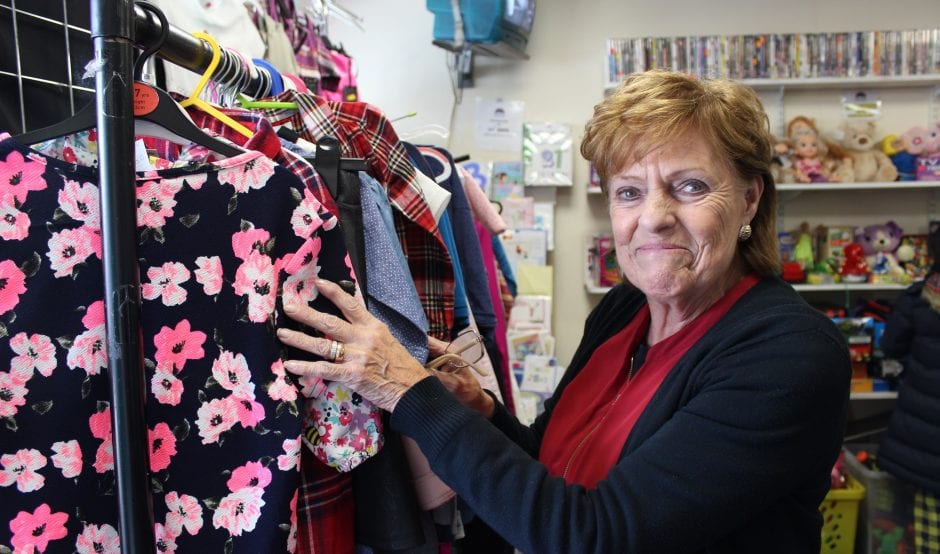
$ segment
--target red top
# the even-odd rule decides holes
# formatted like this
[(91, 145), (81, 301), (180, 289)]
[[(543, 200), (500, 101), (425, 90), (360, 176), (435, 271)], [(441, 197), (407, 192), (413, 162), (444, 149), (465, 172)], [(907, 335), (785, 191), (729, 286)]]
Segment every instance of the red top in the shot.
[(539, 458), (553, 476), (563, 477), (568, 484), (577, 483), (592, 489), (616, 464), (633, 427), (666, 376), (691, 346), (713, 326), (739, 298), (759, 281), (759, 277), (748, 275), (742, 279), (721, 299), (678, 332), (650, 347), (644, 364), (630, 372), (631, 361), (640, 343), (647, 335), (650, 323), (650, 309), (646, 304), (625, 328), (599, 346), (579, 373), (564, 390), (548, 424), (540, 449)]

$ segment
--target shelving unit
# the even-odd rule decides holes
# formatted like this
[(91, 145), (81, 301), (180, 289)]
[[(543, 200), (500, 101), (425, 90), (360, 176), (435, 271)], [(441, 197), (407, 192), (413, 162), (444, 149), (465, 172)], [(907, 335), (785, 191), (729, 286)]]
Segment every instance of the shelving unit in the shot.
[(855, 400), (893, 400), (897, 398), (897, 391), (881, 391), (877, 392), (856, 392), (850, 394), (850, 399)]
[(920, 87), (930, 85), (940, 85), (940, 74), (922, 75), (854, 77), (827, 77), (805, 78), (769, 79), (744, 79), (739, 81), (757, 90), (771, 90), (783, 87), (791, 89), (858, 89), (883, 88)]
[(873, 190), (894, 189), (892, 190), (940, 189), (940, 181), (897, 181), (893, 182), (864, 182), (842, 183), (798, 183), (794, 184), (788, 183), (775, 185), (778, 192), (804, 192), (827, 191), (844, 191)]
[[(857, 292), (900, 291), (906, 289), (909, 285), (898, 284), (840, 283), (816, 285), (808, 284), (796, 284), (792, 285), (795, 290), (802, 293), (807, 292)], [(590, 294), (605, 294), (613, 287), (602, 287), (585, 283), (586, 291)]]
[[(864, 89), (887, 88), (920, 87), (932, 85), (940, 87), (940, 74), (930, 74), (928, 75), (887, 76), (855, 77), (827, 77), (805, 78), (763, 79), (741, 79), (740, 82), (760, 91), (774, 90), (782, 88), (793, 89), (813, 89), (817, 90), (830, 89)], [(605, 94), (609, 94), (619, 83), (608, 83), (604, 87)]]

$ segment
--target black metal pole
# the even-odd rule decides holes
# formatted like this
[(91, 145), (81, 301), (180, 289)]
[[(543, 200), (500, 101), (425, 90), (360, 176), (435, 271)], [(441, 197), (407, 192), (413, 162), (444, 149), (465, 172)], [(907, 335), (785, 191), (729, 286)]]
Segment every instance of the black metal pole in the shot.
[(112, 397), (113, 446), (122, 551), (133, 553), (155, 552), (154, 528), (149, 485), (148, 441), (145, 408), (145, 379), (140, 321), (140, 290), (137, 260), (135, 174), (133, 147), (134, 138), (133, 87), (133, 40), (134, 18), (133, 5), (130, 0), (91, 0), (91, 35), (94, 43), (96, 72), (95, 80), (99, 155), (101, 218), (109, 373)]
[[(206, 42), (171, 24), (165, 41), (161, 46), (156, 55), (176, 65), (200, 74), (204, 73), (209, 66), (212, 58), (212, 47)], [(134, 12), (135, 38), (139, 45), (151, 44), (160, 36), (161, 26), (156, 16), (135, 5)], [(253, 73), (241, 89), (248, 91), (258, 90), (262, 78)]]

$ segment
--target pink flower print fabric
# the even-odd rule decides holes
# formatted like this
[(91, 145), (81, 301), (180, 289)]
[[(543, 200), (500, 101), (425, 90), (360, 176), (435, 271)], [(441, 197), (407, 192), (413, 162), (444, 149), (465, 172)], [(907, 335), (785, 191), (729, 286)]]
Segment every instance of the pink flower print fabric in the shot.
[[(349, 280), (344, 241), (334, 217), (309, 199), (301, 181), (259, 154), (248, 153), (216, 163), (145, 172), (132, 184), (137, 194), (138, 265), (141, 278), (141, 321), (146, 379), (147, 441), (158, 551), (192, 552), (290, 552), (296, 545), (300, 453), (305, 398), (300, 383), (283, 369), (283, 359), (305, 356), (282, 346), (274, 333), (278, 325), (296, 325), (282, 314), (282, 298), (302, 299), (320, 310), (336, 313), (335, 308), (317, 294), (312, 279)], [(97, 171), (43, 156), (9, 140), (0, 140), (0, 287), (0, 550), (59, 552), (118, 551), (113, 447), (104, 302), (102, 298), (101, 232)], [(295, 228), (295, 215), (305, 223)], [(376, 410), (362, 404), (365, 414)]]
[(48, 504), (42, 503), (31, 512), (21, 511), (10, 522), (9, 527), (13, 534), (10, 543), (13, 547), (15, 552), (44, 552), (49, 548), (50, 542), (60, 540), (67, 536), (68, 532), (65, 524), (69, 519), (68, 514), (63, 512), (53, 512)]

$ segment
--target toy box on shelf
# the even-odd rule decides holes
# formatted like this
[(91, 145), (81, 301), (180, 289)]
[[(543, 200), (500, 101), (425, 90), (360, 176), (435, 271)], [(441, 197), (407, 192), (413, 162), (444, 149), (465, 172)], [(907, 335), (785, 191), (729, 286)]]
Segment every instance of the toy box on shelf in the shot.
[(860, 515), (856, 540), (859, 548), (855, 551), (865, 554), (877, 554), (883, 552), (890, 552), (894, 554), (914, 554), (913, 525), (913, 488), (869, 463), (861, 463), (856, 456), (860, 452), (865, 452), (869, 459), (876, 459), (877, 445), (871, 444), (845, 444), (845, 464), (849, 473), (865, 487), (866, 493), (860, 504)]
[(852, 366), (851, 393), (881, 392), (890, 390), (890, 385), (884, 379), (872, 376), (869, 368), (872, 361), (875, 348), (877, 323), (873, 317), (835, 317), (831, 319), (840, 330), (848, 345)]
[(829, 490), (819, 509), (823, 519), (823, 527), (821, 533), (821, 551), (825, 553), (840, 554), (853, 554), (857, 532), (857, 526), (860, 501), (866, 496), (866, 490), (858, 481), (850, 476), (847, 481), (845, 488)]

